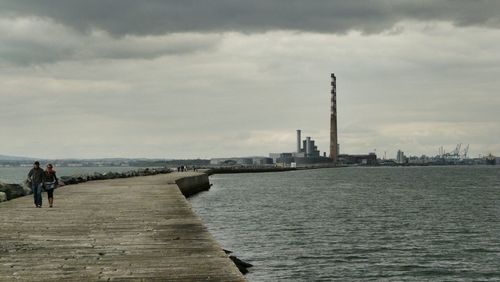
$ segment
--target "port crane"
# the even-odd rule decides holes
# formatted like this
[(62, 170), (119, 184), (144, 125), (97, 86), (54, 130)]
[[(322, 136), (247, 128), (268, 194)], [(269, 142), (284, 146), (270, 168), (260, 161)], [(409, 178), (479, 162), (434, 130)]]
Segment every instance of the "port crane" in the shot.
[(463, 159), (467, 159), (468, 157), (469, 147), (469, 143), (464, 149)]
[(460, 143), (458, 144), (457, 145), (454, 151), (453, 152), (453, 156), (459, 156), (460, 154), (460, 152), (462, 144)]
[(457, 161), (467, 159), (468, 157), (469, 148), (469, 144), (462, 149), (462, 143), (458, 143), (454, 150), (448, 153), (446, 151), (442, 145), (439, 149), (439, 157), (446, 160), (451, 161)]

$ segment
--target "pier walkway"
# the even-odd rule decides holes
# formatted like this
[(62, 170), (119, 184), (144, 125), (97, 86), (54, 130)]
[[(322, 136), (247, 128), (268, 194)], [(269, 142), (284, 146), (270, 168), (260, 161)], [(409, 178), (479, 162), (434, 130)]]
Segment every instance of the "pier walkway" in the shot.
[(0, 203), (0, 281), (171, 281), (244, 281), (243, 277), (205, 227), (175, 183), (180, 178), (196, 176), (200, 174), (183, 172), (150, 176), (88, 182), (59, 188), (55, 192), (55, 207), (49, 209), (45, 192), (43, 196), (43, 209), (34, 208), (32, 195)]

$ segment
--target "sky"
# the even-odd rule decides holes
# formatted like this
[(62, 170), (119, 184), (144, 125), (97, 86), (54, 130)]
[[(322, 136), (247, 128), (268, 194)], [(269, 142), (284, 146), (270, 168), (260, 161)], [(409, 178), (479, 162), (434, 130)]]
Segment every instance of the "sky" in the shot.
[(294, 150), (296, 129), (315, 139), (321, 152), (329, 149), (330, 74), (335, 73), (337, 80), (338, 124), (341, 153), (362, 153), (375, 152), (381, 157), (394, 158), (399, 148), (409, 155), (436, 155), (440, 146), (451, 152), (458, 143), (470, 144), (470, 155), (500, 154), (500, 6), (500, 1), (469, 0), (383, 0), (309, 1), (287, 0), (138, 1), (132, 0), (0, 0), (0, 154), (52, 158), (144, 157), (149, 158), (201, 158), (243, 156), (264, 156), (271, 152), (289, 152)]

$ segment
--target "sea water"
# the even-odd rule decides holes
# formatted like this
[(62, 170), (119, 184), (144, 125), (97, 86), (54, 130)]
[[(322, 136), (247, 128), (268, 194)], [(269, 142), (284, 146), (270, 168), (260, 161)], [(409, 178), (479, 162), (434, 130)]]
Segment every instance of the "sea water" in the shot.
[[(55, 167), (56, 172), (58, 177), (63, 176), (83, 175), (88, 174), (92, 174), (96, 172), (102, 173), (111, 172), (122, 172), (140, 169), (135, 167), (118, 167)], [(13, 184), (20, 184), (26, 179), (28, 174), (32, 167), (0, 167), (0, 182), (8, 183)]]
[(248, 281), (363, 281), (375, 280), (396, 281), (500, 281), (500, 166), (477, 166), (467, 167), (457, 166), (453, 167), (416, 167), (340, 168), (274, 173), (217, 175), (211, 177), (212, 189), (192, 198), (191, 203), (216, 239), (227, 249), (235, 251), (238, 257), (255, 265), (247, 276)]

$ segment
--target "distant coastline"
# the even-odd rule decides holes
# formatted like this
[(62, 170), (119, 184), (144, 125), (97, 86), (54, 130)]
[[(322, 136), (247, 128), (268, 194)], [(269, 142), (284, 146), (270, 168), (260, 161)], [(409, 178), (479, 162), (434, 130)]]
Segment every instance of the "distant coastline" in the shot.
[(331, 162), (309, 163), (280, 162), (272, 160), (272, 163), (262, 163), (262, 159), (272, 159), (264, 157), (245, 157), (223, 158), (227, 161), (221, 164), (214, 161), (219, 159), (168, 159), (154, 158), (150, 159), (144, 158), (106, 158), (84, 159), (66, 158), (68, 159), (39, 159), (28, 157), (10, 156), (0, 155), (0, 167), (31, 167), (33, 162), (37, 160), (43, 164), (52, 163), (55, 167), (78, 168), (90, 168), (94, 167), (99, 168), (109, 167), (116, 168), (141, 168), (166, 167), (175, 168), (181, 166), (201, 168), (216, 170), (222, 173), (236, 173), (270, 171), (281, 171), (299, 169), (326, 168), (333, 167), (358, 166), (423, 166), (464, 165), (500, 165), (500, 158), (492, 155), (484, 156), (477, 158), (451, 159), (443, 158), (435, 158), (431, 159), (422, 157), (401, 158), (399, 161), (394, 159), (377, 158), (376, 154), (370, 154), (368, 155), (339, 155), (339, 161), (336, 163)]
[(9, 157), (0, 155), (0, 167), (13, 167), (20, 166), (22, 167), (31, 166), (36, 159), (42, 163), (51, 163), (58, 167), (165, 167), (190, 166), (201, 166), (208, 165), (210, 161), (203, 159), (181, 159), (177, 160), (171, 159), (149, 159), (139, 158), (135, 159), (129, 158), (111, 158), (89, 159), (75, 159), (71, 158), (65, 159), (42, 159), (18, 157)]

